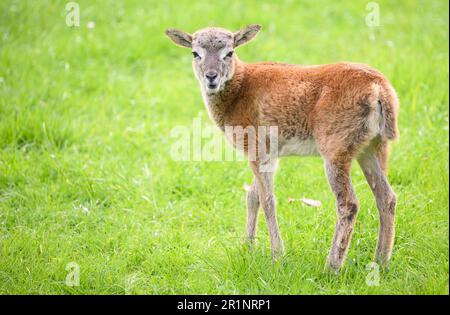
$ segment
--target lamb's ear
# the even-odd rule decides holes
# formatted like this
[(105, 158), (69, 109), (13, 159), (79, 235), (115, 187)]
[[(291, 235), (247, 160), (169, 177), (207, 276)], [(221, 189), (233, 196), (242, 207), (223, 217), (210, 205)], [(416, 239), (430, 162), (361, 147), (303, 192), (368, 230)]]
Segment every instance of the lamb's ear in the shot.
[(262, 25), (254, 24), (246, 27), (235, 33), (234, 34), (234, 46), (236, 47), (246, 43), (254, 38), (260, 30)]
[(192, 48), (192, 36), (189, 34), (180, 30), (174, 29), (166, 29), (165, 33), (174, 43), (180, 46), (191, 48)]

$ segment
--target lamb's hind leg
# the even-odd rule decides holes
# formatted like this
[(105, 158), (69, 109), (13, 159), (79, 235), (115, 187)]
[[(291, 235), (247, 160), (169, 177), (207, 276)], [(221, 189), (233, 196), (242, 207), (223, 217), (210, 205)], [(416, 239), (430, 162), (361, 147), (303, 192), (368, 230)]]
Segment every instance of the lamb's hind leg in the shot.
[(394, 241), (395, 229), (395, 218), (396, 196), (389, 184), (385, 174), (386, 169), (383, 169), (382, 162), (379, 157), (380, 152), (376, 151), (375, 147), (370, 147), (357, 159), (372, 190), (376, 200), (377, 207), (379, 211), (379, 221), (380, 219), (378, 241), (375, 256), (375, 261), (385, 266), (390, 260)]
[(350, 174), (351, 160), (344, 163), (338, 163), (327, 160), (325, 164), (326, 173), (331, 188), (336, 198), (337, 216), (337, 222), (331, 248), (327, 260), (327, 267), (336, 272), (339, 271), (347, 255), (349, 245), (352, 235), (355, 221), (359, 206), (351, 183)]

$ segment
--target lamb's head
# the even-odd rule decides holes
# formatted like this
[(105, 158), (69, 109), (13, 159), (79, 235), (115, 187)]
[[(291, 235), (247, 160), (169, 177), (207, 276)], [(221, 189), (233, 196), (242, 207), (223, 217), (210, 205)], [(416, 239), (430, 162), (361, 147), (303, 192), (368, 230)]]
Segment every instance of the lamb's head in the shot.
[(249, 41), (254, 38), (261, 28), (261, 25), (250, 25), (245, 28), (235, 33), (222, 28), (215, 28), (211, 27), (199, 30), (192, 35), (182, 31), (174, 29), (170, 29), (166, 30), (166, 34), (174, 42), (178, 45), (192, 49), (193, 59), (193, 66), (195, 74), (206, 94), (213, 94), (219, 92), (223, 87), (225, 83), (233, 77), (235, 71), (236, 61), (236, 57), (234, 53), (235, 48)]

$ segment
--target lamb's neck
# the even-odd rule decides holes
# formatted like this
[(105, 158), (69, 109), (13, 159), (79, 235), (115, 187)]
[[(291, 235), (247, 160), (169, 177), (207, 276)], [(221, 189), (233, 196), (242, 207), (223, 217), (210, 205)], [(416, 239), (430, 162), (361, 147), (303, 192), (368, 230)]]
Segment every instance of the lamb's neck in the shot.
[(244, 64), (237, 60), (234, 74), (232, 78), (224, 84), (224, 88), (220, 92), (212, 94), (207, 94), (202, 88), (202, 95), (210, 117), (221, 130), (224, 131), (227, 121), (227, 117), (229, 117), (235, 108), (237, 98), (239, 97), (244, 77)]

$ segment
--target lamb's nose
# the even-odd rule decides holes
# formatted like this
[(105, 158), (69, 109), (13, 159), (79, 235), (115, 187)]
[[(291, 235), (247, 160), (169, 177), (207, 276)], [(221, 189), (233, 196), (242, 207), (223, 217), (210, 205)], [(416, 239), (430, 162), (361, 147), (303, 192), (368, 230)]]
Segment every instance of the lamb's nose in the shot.
[(218, 76), (216, 72), (209, 72), (205, 74), (205, 75), (208, 80), (208, 81), (213, 82), (217, 77)]

